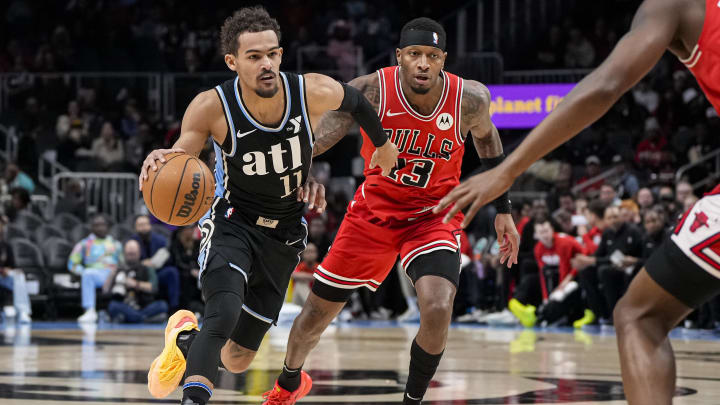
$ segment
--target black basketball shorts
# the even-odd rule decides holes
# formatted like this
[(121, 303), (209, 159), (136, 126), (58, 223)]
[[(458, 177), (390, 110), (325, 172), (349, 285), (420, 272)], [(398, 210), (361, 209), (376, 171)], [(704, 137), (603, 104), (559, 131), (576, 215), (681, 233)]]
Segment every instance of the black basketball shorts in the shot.
[[(301, 254), (307, 243), (307, 225), (304, 218), (289, 226), (274, 228), (264, 227), (251, 222), (245, 217), (241, 215), (222, 199), (215, 207), (215, 215), (202, 221), (200, 225), (203, 236), (198, 259), (201, 274), (200, 279), (201, 289), (204, 301), (219, 291), (236, 292), (245, 298), (240, 317), (231, 338), (234, 342), (250, 350), (257, 350), (265, 334), (272, 324), (275, 324), (283, 304), (291, 275), (299, 262)], [(237, 290), (244, 287), (244, 291)]]

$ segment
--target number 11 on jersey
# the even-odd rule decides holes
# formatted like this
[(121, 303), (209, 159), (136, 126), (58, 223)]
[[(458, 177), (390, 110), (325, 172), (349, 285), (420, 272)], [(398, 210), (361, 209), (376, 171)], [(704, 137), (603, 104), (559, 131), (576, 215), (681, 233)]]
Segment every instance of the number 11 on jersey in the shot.
[(297, 180), (296, 186), (291, 188), (291, 175), (282, 176), (281, 179), (283, 181), (285, 193), (283, 196), (283, 198), (288, 196), (302, 184), (302, 170), (297, 170), (294, 174)]

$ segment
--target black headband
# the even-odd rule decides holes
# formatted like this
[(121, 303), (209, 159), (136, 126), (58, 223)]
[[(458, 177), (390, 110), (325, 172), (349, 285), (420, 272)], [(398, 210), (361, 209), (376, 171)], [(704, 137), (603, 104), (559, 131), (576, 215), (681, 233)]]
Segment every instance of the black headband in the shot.
[(421, 30), (407, 30), (401, 33), (401, 38), (398, 47), (402, 48), (413, 45), (430, 46), (438, 48), (443, 51), (445, 51), (445, 38), (442, 38), (437, 32)]

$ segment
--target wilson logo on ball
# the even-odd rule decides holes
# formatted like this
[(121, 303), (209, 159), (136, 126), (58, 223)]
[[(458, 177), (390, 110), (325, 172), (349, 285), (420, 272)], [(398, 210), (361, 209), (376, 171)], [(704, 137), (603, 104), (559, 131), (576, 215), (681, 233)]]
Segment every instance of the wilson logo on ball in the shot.
[(201, 177), (201, 173), (193, 173), (192, 191), (184, 195), (184, 201), (182, 206), (181, 206), (175, 216), (186, 218), (192, 213), (192, 209), (196, 202), (199, 191)]

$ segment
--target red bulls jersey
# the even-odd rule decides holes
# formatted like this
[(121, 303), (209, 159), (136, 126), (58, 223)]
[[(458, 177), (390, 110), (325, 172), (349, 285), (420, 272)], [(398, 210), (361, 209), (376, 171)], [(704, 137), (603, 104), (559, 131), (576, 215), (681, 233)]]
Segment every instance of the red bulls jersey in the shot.
[(381, 95), (379, 113), (382, 125), (392, 142), (396, 144), (400, 152), (397, 169), (393, 170), (389, 176), (383, 178), (380, 168), (369, 169), (369, 162), (375, 149), (365, 133), (361, 153), (365, 161), (365, 181), (358, 191), (366, 201), (373, 214), (381, 219), (410, 219), (426, 215), (453, 187), (458, 186), (464, 149), (464, 137), (460, 130), (460, 116), (463, 82), (461, 77), (442, 71), (443, 92), (431, 115), (422, 115), (412, 108), (403, 93), (400, 82), (400, 68), (396, 66), (378, 70)]
[(697, 44), (688, 58), (680, 60), (692, 72), (706, 96), (717, 112), (720, 114), (720, 0), (706, 0), (706, 11), (703, 28), (702, 32)]

